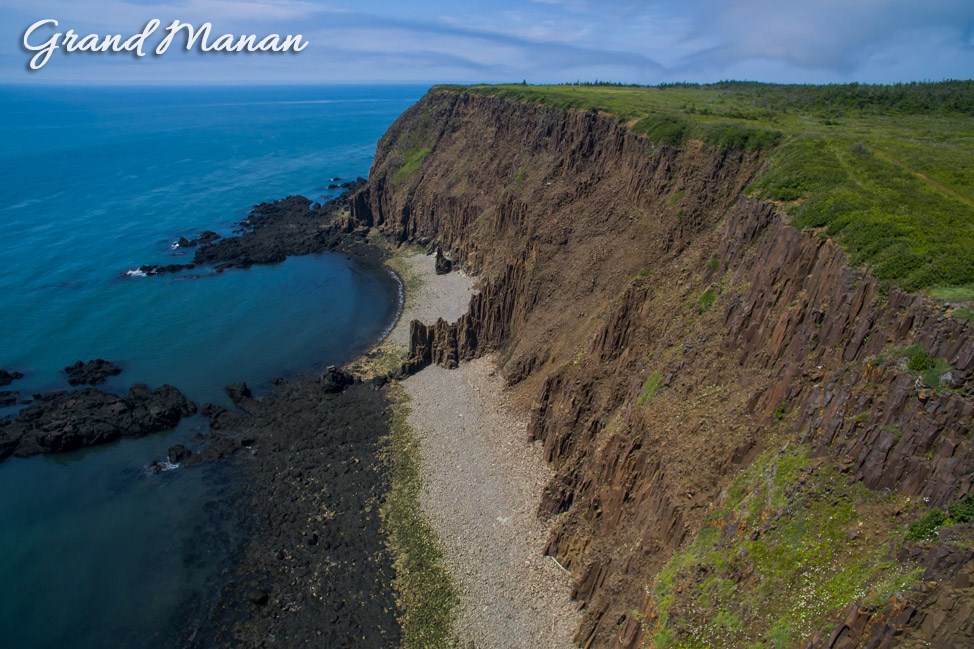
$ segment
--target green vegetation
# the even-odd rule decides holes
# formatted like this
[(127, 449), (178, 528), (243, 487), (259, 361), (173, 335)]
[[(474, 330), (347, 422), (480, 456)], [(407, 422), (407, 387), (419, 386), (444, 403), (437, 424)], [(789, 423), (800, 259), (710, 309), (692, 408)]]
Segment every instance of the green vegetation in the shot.
[[(974, 300), (974, 161), (974, 81), (951, 81), (880, 86), (858, 85), (801, 86), (730, 82), (711, 85), (672, 84), (649, 87), (603, 84), (544, 86), (515, 85), (450, 87), (457, 91), (498, 96), (562, 109), (609, 113), (660, 145), (683, 146), (688, 140), (698, 140), (717, 150), (767, 151), (768, 166), (746, 191), (752, 198), (778, 201), (797, 227), (819, 230), (842, 245), (856, 265), (868, 266), (877, 278), (911, 291), (933, 289), (934, 296), (963, 294), (963, 302)], [(967, 318), (972, 304), (963, 304), (953, 314)]]
[(695, 307), (698, 313), (704, 313), (710, 309), (717, 299), (717, 290), (712, 284), (701, 295), (696, 302)]
[(925, 386), (936, 389), (941, 387), (940, 377), (953, 369), (946, 360), (933, 357), (919, 343), (893, 351), (893, 356), (898, 359), (907, 358), (906, 368), (910, 371), (918, 374)]
[(946, 511), (938, 508), (931, 509), (909, 526), (907, 534), (907, 539), (915, 541), (932, 540), (937, 538), (937, 532), (941, 527), (966, 523), (974, 519), (974, 495), (970, 495), (948, 507)]
[(383, 522), (395, 560), (396, 574), (394, 586), (399, 596), (402, 649), (419, 649), (456, 646), (453, 623), (459, 600), (458, 590), (443, 565), (443, 552), (420, 507), (420, 497), (422, 485), (420, 452), (417, 439), (407, 423), (409, 397), (397, 386), (391, 394), (394, 401), (392, 426), (386, 453), (386, 462), (393, 476), (390, 494), (382, 509)]
[(403, 159), (402, 166), (393, 174), (393, 180), (395, 184), (400, 185), (406, 183), (415, 177), (423, 162), (431, 151), (431, 147), (421, 147), (423, 148), (412, 149), (403, 154)]
[(662, 384), (663, 377), (660, 371), (654, 371), (646, 380), (636, 402), (638, 406), (643, 406), (652, 400), (658, 392)]
[(808, 452), (800, 448), (763, 456), (736, 479), (729, 489), (724, 505), (710, 515), (694, 541), (678, 552), (662, 570), (650, 592), (656, 604), (656, 619), (649, 627), (654, 647), (789, 647), (814, 633), (851, 602), (862, 600), (877, 604), (914, 583), (920, 573), (890, 558), (888, 540), (896, 534), (891, 517), (881, 514), (884, 497), (858, 484), (849, 485), (843, 477), (826, 467), (810, 469)]
[(931, 297), (953, 303), (957, 303), (974, 302), (974, 283), (962, 286), (944, 287), (935, 289), (930, 292)]

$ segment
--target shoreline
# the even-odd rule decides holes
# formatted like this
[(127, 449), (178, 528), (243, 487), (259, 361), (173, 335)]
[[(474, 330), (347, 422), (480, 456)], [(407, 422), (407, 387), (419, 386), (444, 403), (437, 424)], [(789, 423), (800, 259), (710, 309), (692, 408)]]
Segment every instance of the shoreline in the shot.
[(468, 304), (474, 281), (462, 273), (435, 276), (434, 257), (408, 248), (395, 250), (369, 242), (366, 256), (342, 251), (364, 263), (381, 262), (400, 287), (401, 307), (387, 334), (341, 369), (330, 368), (278, 382), (269, 393), (256, 396), (242, 393), (234, 401), (239, 411), (208, 411), (211, 429), (199, 462), (226, 456), (242, 471), (245, 494), (238, 510), (238, 528), (250, 531), (212, 614), (191, 634), (190, 646), (258, 646), (260, 638), (273, 636), (288, 644), (321, 643), (334, 647), (352, 641), (370, 646), (398, 646), (404, 612), (396, 600), (402, 595), (394, 588), (397, 557), (391, 550), (387, 502), (397, 498), (391, 489), (397, 461), (389, 452), (398, 404), (384, 380), (371, 380), (406, 356), (411, 319), (423, 312), (456, 319)]

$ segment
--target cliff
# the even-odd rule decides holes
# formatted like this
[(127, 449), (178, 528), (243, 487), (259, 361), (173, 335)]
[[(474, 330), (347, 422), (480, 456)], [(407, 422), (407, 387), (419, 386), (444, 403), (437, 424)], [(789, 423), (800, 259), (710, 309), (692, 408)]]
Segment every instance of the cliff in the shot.
[[(483, 289), (457, 323), (413, 324), (411, 370), (433, 361), (449, 366), (494, 350), (517, 403), (532, 412), (530, 432), (558, 473), (546, 490), (540, 515), (558, 517), (547, 550), (574, 574), (574, 596), (585, 603), (585, 617), (576, 639), (581, 646), (636, 647), (707, 641), (720, 646), (772, 645), (873, 646), (924, 641), (945, 647), (974, 629), (972, 574), (969, 525), (956, 526), (932, 541), (904, 539), (909, 523), (974, 492), (972, 324), (924, 297), (899, 291), (850, 266), (843, 250), (820, 232), (795, 229), (775, 205), (746, 198), (743, 189), (763, 170), (764, 154), (690, 140), (677, 147), (660, 145), (611, 115), (549, 107), (450, 89), (435, 89), (397, 121), (380, 141), (369, 183), (352, 198), (346, 229), (373, 226), (398, 241), (440, 245), (453, 262), (479, 276)], [(937, 369), (936, 385), (924, 385), (918, 371)], [(783, 587), (804, 579), (801, 593)]]

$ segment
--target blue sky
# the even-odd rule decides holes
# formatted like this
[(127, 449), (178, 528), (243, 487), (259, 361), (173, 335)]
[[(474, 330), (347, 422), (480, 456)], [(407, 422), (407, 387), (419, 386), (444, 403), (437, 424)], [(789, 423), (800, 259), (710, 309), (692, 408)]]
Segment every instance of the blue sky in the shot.
[[(540, 83), (595, 79), (643, 83), (737, 79), (786, 82), (881, 82), (974, 77), (974, 0), (681, 0), (601, 0), (444, 1), (334, 0), (0, 0), (0, 81), (32, 83), (57, 82), (129, 83), (352, 82), (490, 82), (526, 80)], [(198, 55), (172, 51), (161, 57), (136, 60), (129, 56), (55, 53), (42, 71), (30, 73), (25, 69), (29, 55), (20, 45), (26, 27), (43, 18), (57, 18), (61, 32), (70, 28), (79, 33), (135, 34), (151, 18), (213, 24), (216, 34), (302, 34), (311, 44), (298, 55)]]

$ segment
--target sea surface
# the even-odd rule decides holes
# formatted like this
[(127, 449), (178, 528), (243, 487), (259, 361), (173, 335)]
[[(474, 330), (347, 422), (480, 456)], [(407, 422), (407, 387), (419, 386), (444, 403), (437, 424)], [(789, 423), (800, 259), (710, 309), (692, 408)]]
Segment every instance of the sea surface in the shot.
[[(227, 236), (254, 204), (298, 193), (319, 202), (337, 194), (327, 185), (367, 174), (378, 139), (393, 120), (426, 90), (417, 86), (158, 88), (0, 87), (0, 367), (27, 374), (5, 389), (31, 393), (68, 387), (61, 369), (76, 360), (100, 357), (119, 363), (124, 371), (103, 386), (120, 392), (133, 383), (173, 384), (195, 401), (228, 404), (222, 386), (242, 379), (259, 392), (273, 379), (347, 361), (382, 335), (397, 315), (398, 287), (385, 271), (330, 254), (289, 259), (281, 264), (200, 276), (130, 277), (124, 272), (142, 264), (186, 262), (193, 252), (170, 248), (175, 239), (211, 229)], [(215, 604), (223, 574), (243, 540), (230, 514), (235, 492), (234, 470), (218, 464), (154, 474), (146, 466), (175, 443), (188, 442), (206, 423), (196, 416), (169, 432), (63, 455), (0, 462), (0, 645), (12, 647), (180, 647), (189, 628)]]

